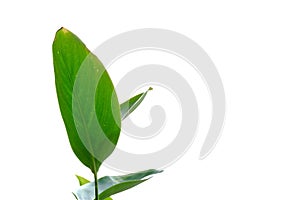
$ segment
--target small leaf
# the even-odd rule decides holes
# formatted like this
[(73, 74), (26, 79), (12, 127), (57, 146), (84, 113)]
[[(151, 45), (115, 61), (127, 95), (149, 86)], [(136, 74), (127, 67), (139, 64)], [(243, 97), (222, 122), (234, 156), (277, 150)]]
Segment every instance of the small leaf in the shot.
[(122, 120), (123, 120), (128, 116), (139, 106), (146, 96), (148, 92), (149, 91), (154, 89), (150, 87), (146, 92), (142, 93), (139, 94), (131, 98), (125, 102), (120, 105), (121, 115)]
[(108, 197), (108, 198), (103, 199), (105, 200), (114, 200), (112, 198)]
[(76, 176), (79, 182), (80, 186), (84, 185), (85, 184), (90, 183), (90, 181), (81, 176), (77, 175)]
[[(154, 174), (161, 173), (162, 171), (151, 169), (149, 170), (143, 171), (126, 175), (118, 176), (106, 176), (101, 178), (97, 181), (99, 188), (98, 195), (99, 193), (99, 200), (102, 200), (110, 196), (120, 192), (124, 191), (133, 187), (149, 179), (150, 178), (145, 178), (147, 177)], [(79, 200), (94, 200), (95, 197), (94, 192), (94, 188), (95, 184), (96, 183), (92, 182), (84, 185), (80, 187), (77, 191), (73, 193), (76, 197)]]

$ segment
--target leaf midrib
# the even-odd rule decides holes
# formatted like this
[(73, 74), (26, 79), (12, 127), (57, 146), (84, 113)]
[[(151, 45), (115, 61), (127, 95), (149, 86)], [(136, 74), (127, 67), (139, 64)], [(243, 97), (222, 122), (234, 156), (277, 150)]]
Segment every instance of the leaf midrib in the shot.
[[(80, 118), (86, 123), (82, 123), (85, 125), (83, 125), (86, 132), (87, 138), (88, 138), (88, 142), (91, 148), (90, 149), (90, 150), (86, 148), (89, 153), (92, 154), (91, 157), (93, 164), (93, 168), (95, 168), (91, 171), (94, 173), (97, 173), (97, 170), (94, 156), (95, 154), (93, 150), (90, 137), (88, 133), (88, 129), (86, 125), (87, 124), (84, 119), (83, 116), (83, 114), (81, 106), (78, 105), (80, 105), (79, 98), (78, 98), (76, 93), (73, 93), (74, 91), (75, 80), (72, 87), (72, 98), (71, 99), (73, 103), (73, 96), (75, 97), (74, 103), (75, 101), (77, 105), (78, 109), (79, 107), (79, 112)], [(67, 68), (68, 74), (69, 75), (67, 75), (70, 82), (72, 85), (72, 81), (70, 77), (70, 72), (69, 68)], [(77, 130), (75, 121), (73, 116), (72, 117), (74, 121), (74, 122), (75, 128), (79, 137), (80, 139), (80, 137)], [(65, 67), (66, 65), (65, 61), (63, 57), (61, 57), (62, 61), (64, 63)], [(72, 115), (73, 115), (73, 104), (71, 105)], [(86, 57), (87, 58), (89, 54), (89, 51)], [(79, 70), (75, 73), (77, 74)], [(83, 144), (83, 145), (85, 144), (81, 141)], [(81, 65), (83, 63), (82, 61)]]

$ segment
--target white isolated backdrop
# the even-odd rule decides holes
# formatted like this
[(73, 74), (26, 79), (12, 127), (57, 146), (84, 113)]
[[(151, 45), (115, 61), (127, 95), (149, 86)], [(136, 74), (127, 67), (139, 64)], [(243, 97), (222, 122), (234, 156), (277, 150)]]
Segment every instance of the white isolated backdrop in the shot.
[[(140, 28), (160, 28), (169, 29), (183, 34), (195, 41), (208, 53), (216, 65), (224, 84), (226, 94), (227, 106), (226, 120), (222, 136), (213, 152), (204, 160), (198, 160), (200, 148), (208, 128), (211, 114), (209, 97), (203, 81), (191, 74), (186, 74), (194, 84), (199, 84), (197, 95), (199, 102), (200, 122), (198, 135), (188, 152), (178, 161), (166, 169), (164, 173), (157, 175), (149, 181), (135, 188), (114, 196), (114, 200), (155, 199), (201, 199), (210, 200), (229, 199), (233, 200), (272, 199), (299, 199), (300, 170), (300, 130), (299, 126), (300, 112), (299, 74), (300, 62), (299, 56), (300, 50), (299, 1), (285, 0), (222, 1), (218, 0), (204, 1), (184, 1), (164, 0), (142, 1), (138, 0), (118, 1), (56, 1), (17, 1), (0, 1), (0, 51), (1, 55), (0, 88), (1, 93), (0, 104), (0, 155), (1, 159), (0, 172), (1, 199), (74, 199), (71, 192), (77, 185), (74, 174), (80, 174), (91, 178), (89, 170), (82, 166), (71, 151), (58, 107), (54, 84), (51, 47), (56, 30), (63, 26), (75, 33), (93, 50), (106, 39), (123, 32)], [(169, 97), (174, 108), (166, 108), (168, 122), (180, 121), (180, 111), (173, 96), (158, 86), (157, 89), (151, 92), (141, 107), (131, 118), (139, 125), (144, 126), (149, 123), (149, 108), (154, 103), (162, 101), (163, 106)], [(155, 145), (146, 145), (142, 151), (149, 152), (161, 148), (168, 143), (168, 136), (161, 139)], [(141, 145), (122, 136), (119, 144), (123, 149)], [(117, 82), (119, 77), (124, 71), (118, 71), (118, 62), (110, 70), (113, 81)], [(104, 167), (98, 175), (113, 175), (121, 173)], [(159, 55), (148, 54), (149, 58), (156, 59), (156, 62), (167, 62), (165, 58), (159, 60)], [(169, 131), (176, 131), (172, 124), (165, 124)], [(142, 60), (136, 55), (136, 63), (131, 63), (133, 66)], [(169, 63), (175, 58), (169, 58)]]

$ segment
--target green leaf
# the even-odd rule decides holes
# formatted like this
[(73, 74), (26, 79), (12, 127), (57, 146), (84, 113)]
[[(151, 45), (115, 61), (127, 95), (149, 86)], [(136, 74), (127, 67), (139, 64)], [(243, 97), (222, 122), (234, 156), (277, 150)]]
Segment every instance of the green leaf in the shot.
[(60, 109), (66, 128), (71, 147), (77, 158), (95, 174), (98, 170), (102, 162), (112, 153), (119, 138), (121, 121), (120, 106), (114, 88), (113, 84), (107, 72), (102, 64), (97, 57), (90, 52), (77, 36), (65, 28), (61, 28), (57, 32), (52, 46), (56, 88)]
[[(120, 176), (106, 176), (101, 178), (97, 181), (99, 188), (98, 195), (99, 193), (99, 200), (102, 200), (110, 196), (123, 191), (131, 188), (149, 179), (150, 178), (145, 178), (147, 177), (154, 174), (161, 173), (162, 171), (151, 169), (149, 170), (143, 171), (126, 175)], [(77, 191), (73, 193), (78, 200), (95, 200), (94, 189), (95, 184), (96, 183), (92, 182), (84, 185), (80, 187)]]
[(142, 93), (139, 94), (131, 98), (125, 102), (120, 105), (121, 113), (121, 117), (123, 121), (127, 116), (128, 116), (139, 106), (146, 96), (148, 92), (149, 91), (154, 89), (150, 87), (146, 92)]
[[(86, 184), (91, 182), (90, 181), (83, 177), (78, 175), (76, 175), (77, 178), (81, 187), (82, 185)], [(108, 198), (103, 199), (105, 200), (114, 200), (112, 198), (108, 197)]]
[[(90, 181), (83, 177), (78, 175), (76, 175), (77, 178), (81, 187), (82, 185), (86, 184), (91, 182)], [(105, 200), (114, 200), (112, 198), (108, 197), (108, 198), (103, 199)]]
[(76, 176), (79, 182), (80, 186), (81, 186), (90, 182), (90, 181), (81, 176), (77, 175)]

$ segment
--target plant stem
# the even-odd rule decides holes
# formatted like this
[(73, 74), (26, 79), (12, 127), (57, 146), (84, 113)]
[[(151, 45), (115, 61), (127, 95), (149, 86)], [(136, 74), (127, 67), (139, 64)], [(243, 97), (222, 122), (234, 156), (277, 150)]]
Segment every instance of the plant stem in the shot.
[(98, 193), (98, 187), (97, 176), (97, 172), (95, 172), (94, 175), (95, 191), (95, 200), (99, 200)]

